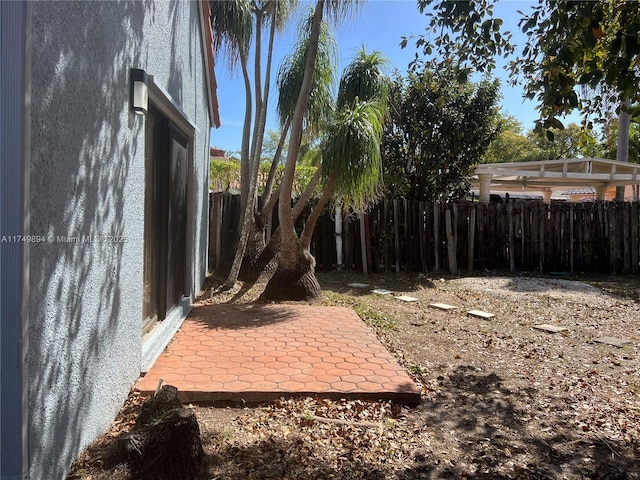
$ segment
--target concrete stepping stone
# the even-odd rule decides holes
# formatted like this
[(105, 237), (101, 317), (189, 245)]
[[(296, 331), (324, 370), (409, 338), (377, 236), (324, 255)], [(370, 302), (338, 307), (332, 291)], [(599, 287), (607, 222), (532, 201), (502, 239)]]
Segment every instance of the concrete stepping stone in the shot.
[(399, 296), (395, 296), (396, 299), (406, 302), (418, 302), (419, 300), (420, 299), (410, 296), (405, 295), (401, 295)]
[(478, 310), (469, 310), (468, 312), (467, 310), (467, 315), (473, 316), (479, 318), (486, 319), (490, 319), (496, 316), (494, 314)]
[(605, 344), (618, 347), (618, 348), (622, 348), (624, 345), (632, 343), (630, 339), (623, 339), (615, 337), (601, 337), (594, 339), (594, 342)]
[(392, 291), (380, 288), (375, 288), (377, 289), (372, 290), (372, 294), (373, 293), (380, 295), (388, 295), (393, 293)]
[(567, 331), (568, 329), (564, 327), (548, 324), (541, 324), (539, 325), (534, 325), (532, 328), (544, 331), (551, 333), (557, 333), (563, 331)]
[(431, 308), (437, 309), (445, 311), (450, 311), (459, 308), (455, 306), (442, 303), (432, 303), (428, 305)]
[(368, 288), (369, 286), (369, 284), (363, 283), (354, 282), (347, 285), (348, 287), (357, 288)]

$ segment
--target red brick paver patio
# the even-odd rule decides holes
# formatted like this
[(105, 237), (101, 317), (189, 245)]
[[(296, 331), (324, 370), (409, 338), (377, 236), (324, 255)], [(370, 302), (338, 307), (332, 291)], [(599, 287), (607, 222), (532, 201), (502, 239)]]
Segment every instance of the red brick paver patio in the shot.
[(359, 317), (349, 308), (300, 305), (222, 305), (196, 306), (170, 344), (146, 375), (137, 383), (137, 389), (144, 393), (153, 393), (161, 377), (164, 383), (177, 387), (181, 400), (187, 402), (245, 401), (250, 402), (267, 401), (290, 395), (314, 395), (333, 398), (363, 398), (388, 399), (403, 403), (419, 403), (420, 390)]

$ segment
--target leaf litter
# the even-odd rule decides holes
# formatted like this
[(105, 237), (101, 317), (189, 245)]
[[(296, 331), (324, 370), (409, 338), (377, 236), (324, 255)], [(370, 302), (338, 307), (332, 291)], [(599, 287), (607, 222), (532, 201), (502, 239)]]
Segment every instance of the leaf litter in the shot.
[[(640, 364), (638, 357), (640, 305), (639, 280), (626, 277), (602, 277), (585, 282), (569, 279), (499, 276), (431, 278), (421, 275), (359, 275), (342, 272), (318, 276), (325, 293), (324, 304), (353, 307), (422, 389), (422, 403), (413, 409), (382, 401), (311, 398), (284, 398), (269, 404), (250, 406), (194, 406), (210, 466), (210, 479), (376, 479), (405, 480), (426, 478), (513, 479), (640, 479)], [(100, 452), (117, 434), (130, 427), (141, 400), (133, 393), (110, 432), (81, 454), (69, 478), (130, 480), (127, 470), (101, 471)], [(366, 282), (419, 298), (420, 303), (399, 303), (393, 298), (346, 286), (353, 282)], [(632, 342), (621, 348), (595, 343), (593, 339), (604, 336), (627, 338)], [(541, 323), (567, 326), (569, 330), (550, 335), (531, 329)], [(493, 312), (497, 315), (490, 323), (465, 315), (468, 308)], [(445, 312), (423, 307), (436, 302), (460, 306), (458, 311)], [(250, 287), (231, 301), (250, 301), (258, 295)]]

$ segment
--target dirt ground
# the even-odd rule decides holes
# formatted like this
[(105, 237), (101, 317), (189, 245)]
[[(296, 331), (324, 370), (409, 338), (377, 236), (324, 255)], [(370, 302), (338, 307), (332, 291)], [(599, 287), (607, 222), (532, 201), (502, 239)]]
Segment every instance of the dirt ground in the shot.
[[(456, 278), (398, 274), (363, 276), (343, 272), (318, 276), (324, 292), (323, 304), (353, 307), (422, 388), (422, 403), (413, 409), (384, 402), (332, 401), (311, 398), (282, 400), (268, 405), (215, 407), (195, 405), (212, 479), (489, 479), (640, 479), (640, 279), (633, 277), (601, 277), (597, 279), (495, 275)], [(129, 426), (141, 399), (133, 395), (111, 432), (81, 456), (69, 478), (76, 479), (129, 479), (125, 467), (103, 472), (99, 464), (101, 448)], [(257, 298), (260, 286), (231, 295), (217, 295), (214, 301), (246, 302)], [(394, 291), (394, 295), (376, 295), (368, 289), (346, 286), (355, 281)], [(604, 336), (630, 341), (621, 347), (593, 341)], [(555, 334), (532, 328), (543, 323), (567, 328)], [(467, 315), (470, 308), (492, 313), (496, 316), (487, 320)], [(428, 307), (433, 301), (459, 307), (451, 312)], [(406, 303), (393, 297), (402, 293), (419, 300)]]

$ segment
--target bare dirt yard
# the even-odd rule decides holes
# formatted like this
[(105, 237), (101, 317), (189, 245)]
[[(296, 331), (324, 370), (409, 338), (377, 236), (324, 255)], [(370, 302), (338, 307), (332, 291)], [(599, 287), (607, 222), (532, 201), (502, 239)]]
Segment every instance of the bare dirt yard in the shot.
[[(491, 275), (452, 277), (394, 274), (365, 276), (346, 273), (318, 274), (324, 293), (323, 304), (351, 306), (375, 332), (422, 389), (422, 403), (413, 409), (384, 402), (334, 401), (313, 398), (285, 399), (264, 406), (192, 406), (197, 414), (211, 479), (524, 479), (640, 479), (640, 280), (636, 277), (606, 277), (592, 278)], [(131, 424), (141, 399), (133, 394), (110, 432), (80, 457), (69, 478), (76, 479), (130, 479), (124, 466), (106, 472), (100, 468), (100, 450)], [(259, 293), (259, 286), (230, 295), (216, 295), (216, 302), (252, 302)], [(467, 314), (472, 308), (496, 315), (489, 320)], [(542, 323), (567, 329), (554, 333), (532, 327)], [(442, 311), (428, 306), (435, 302), (459, 307), (451, 311)], [(390, 296), (370, 292), (375, 287), (395, 292)], [(418, 300), (406, 303), (393, 297), (402, 294)], [(348, 287), (355, 282), (370, 284), (370, 288)], [(595, 341), (604, 337), (604, 342), (624, 341), (620, 346)]]

